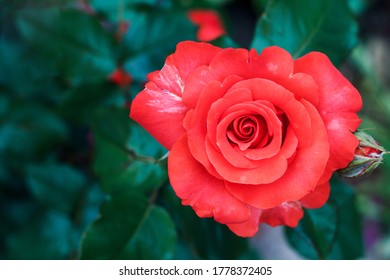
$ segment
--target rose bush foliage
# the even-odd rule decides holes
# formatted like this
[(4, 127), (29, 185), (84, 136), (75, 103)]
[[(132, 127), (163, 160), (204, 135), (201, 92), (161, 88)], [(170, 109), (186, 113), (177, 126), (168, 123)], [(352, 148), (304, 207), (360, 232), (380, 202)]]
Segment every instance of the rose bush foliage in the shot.
[(345, 167), (353, 158), (358, 141), (352, 132), (361, 124), (357, 114), (362, 105), (359, 93), (322, 53), (312, 52), (294, 61), (289, 53), (278, 47), (268, 47), (259, 54), (254, 49), (250, 50), (229, 48), (223, 49), (204, 43), (188, 42), (179, 43), (175, 53), (168, 57), (162, 70), (150, 73), (146, 87), (133, 101), (130, 116), (138, 122), (169, 150), (168, 171), (171, 184), (184, 205), (190, 205), (200, 217), (213, 217), (217, 221), (226, 225), (239, 236), (252, 236), (257, 232), (259, 223), (266, 223), (272, 226), (283, 225), (294, 227), (303, 216), (303, 208), (320, 208), (328, 199), (330, 189), (329, 180), (335, 170)]

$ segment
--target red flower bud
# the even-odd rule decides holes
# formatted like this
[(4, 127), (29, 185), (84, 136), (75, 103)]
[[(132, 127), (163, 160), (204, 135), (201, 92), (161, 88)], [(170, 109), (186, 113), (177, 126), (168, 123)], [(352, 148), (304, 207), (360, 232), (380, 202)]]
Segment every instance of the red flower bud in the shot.
[(225, 32), (222, 22), (219, 16), (215, 11), (211, 10), (192, 10), (188, 12), (188, 17), (192, 23), (199, 26), (197, 34), (197, 38), (199, 41), (203, 41), (207, 42), (215, 39), (224, 34)]
[(122, 69), (121, 68), (117, 68), (109, 77), (109, 80), (115, 84), (122, 87), (126, 87), (130, 85), (131, 84), (133, 80), (131, 76), (132, 75), (130, 75)]
[(386, 150), (376, 142), (374, 138), (368, 134), (362, 131), (358, 131), (354, 134), (359, 140), (359, 146), (356, 148), (353, 161), (345, 168), (340, 170), (339, 172), (342, 176), (350, 178), (355, 178), (364, 176), (368, 175), (375, 169), (379, 166), (383, 159), (383, 156), (386, 152)]

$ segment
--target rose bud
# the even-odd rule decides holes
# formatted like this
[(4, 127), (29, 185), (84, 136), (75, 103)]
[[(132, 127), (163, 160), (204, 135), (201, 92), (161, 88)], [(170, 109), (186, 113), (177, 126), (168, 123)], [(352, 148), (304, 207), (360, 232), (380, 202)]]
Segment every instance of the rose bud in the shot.
[(359, 139), (359, 146), (355, 149), (353, 161), (345, 168), (340, 170), (339, 172), (342, 176), (350, 178), (355, 178), (364, 176), (368, 175), (375, 169), (379, 166), (383, 159), (383, 156), (386, 152), (386, 150), (376, 142), (374, 138), (368, 134), (360, 130), (355, 132), (355, 136)]

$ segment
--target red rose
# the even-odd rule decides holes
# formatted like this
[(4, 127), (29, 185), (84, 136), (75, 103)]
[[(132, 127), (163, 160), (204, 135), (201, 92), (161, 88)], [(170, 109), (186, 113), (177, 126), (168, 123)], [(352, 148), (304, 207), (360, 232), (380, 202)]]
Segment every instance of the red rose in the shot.
[(199, 26), (197, 34), (197, 39), (200, 41), (211, 41), (226, 33), (221, 20), (219, 16), (215, 11), (211, 10), (192, 10), (188, 12), (188, 17), (192, 23)]
[(359, 142), (352, 132), (361, 124), (357, 114), (362, 105), (360, 94), (332, 64), (325, 54), (316, 52), (310, 53), (294, 61), (289, 53), (278, 47), (265, 48), (260, 55), (255, 50), (235, 49), (222, 49), (206, 43), (183, 42), (177, 45), (176, 52), (168, 57), (162, 70), (149, 74), (147, 86), (133, 101), (130, 117), (139, 123), (170, 151), (168, 159), (168, 171), (171, 184), (184, 205), (190, 205), (200, 217), (213, 217), (217, 221), (227, 226), (239, 236), (252, 236), (257, 232), (259, 223), (266, 223), (272, 226), (283, 225), (294, 227), (303, 216), (302, 208), (320, 208), (328, 199), (330, 189), (329, 180), (334, 171), (347, 166), (354, 156), (354, 151)]

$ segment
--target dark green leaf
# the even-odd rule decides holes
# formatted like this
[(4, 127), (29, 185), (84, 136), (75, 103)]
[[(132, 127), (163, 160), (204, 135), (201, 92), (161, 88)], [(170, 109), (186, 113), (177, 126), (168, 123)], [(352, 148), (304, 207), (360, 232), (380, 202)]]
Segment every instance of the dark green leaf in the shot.
[(103, 189), (107, 192), (111, 192), (115, 190), (128, 187), (146, 192), (152, 189), (160, 187), (167, 179), (165, 168), (156, 160), (164, 155), (165, 149), (159, 144), (143, 129), (129, 118), (129, 111), (125, 108), (107, 108), (96, 113), (96, 118), (94, 124), (95, 158), (93, 165), (94, 171), (101, 180)]
[[(86, 83), (72, 89), (60, 103), (59, 110), (62, 115), (68, 119), (78, 123), (82, 123), (89, 126), (95, 122), (96, 117), (99, 117), (99, 113), (103, 110), (100, 108), (104, 108), (111, 103), (113, 103), (114, 99), (118, 96), (119, 92), (116, 87), (103, 80), (95, 83)], [(75, 108), (77, 108), (77, 114), (75, 114)]]
[(97, 11), (104, 14), (111, 20), (116, 21), (120, 20), (120, 14), (118, 14), (118, 11), (122, 10), (122, 11), (127, 9), (128, 8), (135, 5), (161, 5), (162, 0), (109, 0), (111, 1), (103, 0), (90, 0), (89, 2), (92, 7)]
[(50, 57), (52, 63), (56, 64), (60, 74), (76, 82), (82, 80), (98, 80), (104, 78), (115, 69), (114, 42), (113, 36), (104, 29), (97, 19), (77, 10), (42, 9), (38, 10), (29, 9), (19, 13), (18, 22), (19, 28), (24, 37), (31, 45), (35, 47), (36, 52), (43, 57)]
[(36, 8), (40, 7), (41, 8), (56, 7), (65, 6), (70, 3), (75, 1), (73, 0), (11, 0), (13, 1), (7, 0), (0, 0), (0, 4), (2, 7), (11, 8), (20, 8), (18, 9), (27, 8)]
[(32, 218), (25, 227), (21, 228), (13, 234), (7, 236), (6, 241), (7, 250), (9, 259), (65, 259), (69, 257), (68, 255), (73, 248), (72, 236), (73, 232), (72, 225), (69, 219), (63, 214), (55, 212), (44, 212)]
[(104, 138), (116, 145), (120, 146), (126, 149), (126, 144), (129, 137), (131, 121), (129, 117), (129, 109), (125, 108), (107, 107), (97, 110), (94, 114), (94, 118), (93, 129), (94, 133), (99, 135)]
[(96, 149), (93, 167), (94, 171), (100, 179), (102, 184), (102, 188), (107, 192), (112, 192), (119, 189), (128, 188), (136, 189), (141, 191), (146, 192), (159, 187), (167, 180), (167, 175), (164, 167), (159, 164), (142, 160), (135, 159), (125, 150), (125, 146), (119, 146), (96, 135), (95, 140)]
[(82, 243), (82, 259), (122, 259), (126, 258), (133, 259), (147, 258), (156, 259), (163, 259), (172, 257), (175, 244), (175, 233), (174, 226), (169, 217), (162, 209), (155, 206), (149, 205), (147, 200), (141, 193), (128, 190), (113, 194), (103, 206), (101, 212), (101, 217), (93, 223), (87, 232)]
[(148, 210), (143, 219), (142, 223), (133, 237), (130, 242), (127, 243), (118, 257), (120, 259), (172, 259), (173, 257), (176, 244), (176, 235), (175, 226), (168, 213), (163, 208), (156, 206), (152, 206)]
[(80, 199), (83, 189), (86, 183), (86, 179), (80, 171), (67, 165), (52, 164), (47, 164), (30, 166), (27, 170), (27, 183), (32, 193), (37, 200), (44, 205), (53, 209), (66, 212), (70, 212), (74, 209), (78, 199)]
[(39, 97), (42, 101), (49, 100), (56, 101), (60, 95), (57, 91), (59, 90), (58, 86), (55, 83), (56, 70), (52, 68), (51, 63), (46, 59), (40, 59), (24, 42), (19, 44), (12, 42), (6, 40), (0, 36), (0, 60), (3, 64), (0, 68), (0, 85), (2, 85), (9, 96), (34, 97)]
[(141, 155), (151, 157), (157, 159), (162, 157), (167, 153), (166, 149), (153, 138), (148, 132), (135, 122), (131, 120), (130, 135), (127, 144), (130, 149), (134, 151), (137, 155)]
[(148, 73), (156, 70), (161, 69), (167, 56), (173, 52), (177, 44), (181, 41), (195, 39), (195, 28), (190, 22), (183, 11), (179, 10), (173, 10), (150, 8), (134, 8), (127, 11), (125, 18), (132, 23), (124, 38), (124, 42), (127, 46), (123, 53), (126, 59), (125, 66), (126, 71), (132, 75), (136, 80), (144, 81)]
[(257, 24), (255, 35), (252, 42), (252, 47), (257, 49), (259, 52), (264, 48), (273, 45), (279, 46), (290, 52), (295, 58), (303, 55), (311, 51), (319, 51), (328, 55), (334, 64), (339, 64), (357, 43), (357, 23), (349, 9), (345, 0), (320, 0), (316, 1), (308, 0), (269, 0), (267, 4), (264, 12)]
[(254, 10), (256, 13), (256, 14), (261, 15), (264, 11), (267, 5), (270, 0), (251, 0), (252, 5)]
[(286, 229), (287, 236), (290, 243), (302, 256), (311, 259), (356, 259), (362, 256), (363, 250), (361, 219), (357, 211), (355, 203), (355, 196), (350, 187), (335, 179), (332, 182), (332, 191), (331, 196), (327, 204), (321, 208), (305, 211), (305, 215), (298, 227), (293, 229), (289, 228)]
[(290, 243), (304, 256), (310, 259), (326, 259), (329, 252), (332, 248), (334, 240), (336, 236), (337, 214), (333, 208), (329, 205), (325, 205), (323, 208), (305, 211), (305, 215), (297, 228), (293, 230), (288, 228), (287, 231)]
[(41, 106), (35, 106), (32, 104), (14, 104), (16, 105), (10, 106), (6, 116), (8, 120), (0, 128), (0, 154), (12, 161), (16, 163), (21, 160), (25, 162), (32, 159), (49, 150), (54, 146), (65, 141), (68, 133), (66, 125), (58, 116)]

